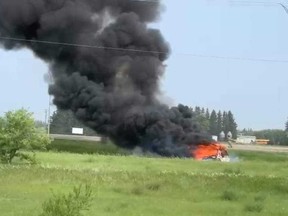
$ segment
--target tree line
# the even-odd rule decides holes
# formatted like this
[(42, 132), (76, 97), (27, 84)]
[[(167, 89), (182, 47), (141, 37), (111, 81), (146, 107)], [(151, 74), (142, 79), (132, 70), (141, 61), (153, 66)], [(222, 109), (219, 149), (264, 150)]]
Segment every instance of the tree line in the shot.
[[(234, 117), (231, 111), (226, 112), (226, 111), (223, 112), (219, 111), (217, 112), (214, 110), (210, 113), (209, 109), (201, 108), (197, 106), (195, 108), (189, 107), (185, 107), (186, 110), (192, 114), (195, 122), (199, 124), (202, 129), (208, 132), (212, 135), (219, 135), (223, 131), (226, 135), (230, 131), (233, 135), (235, 139), (237, 135), (237, 125), (235, 121)], [(86, 126), (81, 122), (77, 120), (71, 111), (56, 110), (53, 114), (51, 118), (51, 122), (50, 129), (51, 133), (60, 134), (72, 134), (72, 127), (84, 128), (84, 135), (96, 135), (96, 132)]]
[(268, 139), (269, 141), (268, 145), (288, 145), (288, 139), (287, 135), (288, 129), (287, 127), (285, 132), (285, 130), (277, 129), (267, 129), (263, 130), (255, 131), (252, 129), (244, 129), (238, 132), (245, 136), (256, 136), (257, 139)]
[(278, 129), (268, 129), (256, 131), (250, 128), (246, 129), (245, 127), (242, 131), (238, 131), (243, 135), (250, 136), (256, 136), (257, 139), (268, 139), (269, 141), (269, 145), (288, 145), (288, 119), (285, 124), (285, 128), (284, 130)]
[(50, 121), (50, 133), (53, 134), (60, 134), (71, 135), (72, 133), (72, 128), (83, 128), (83, 135), (90, 136), (95, 136), (97, 135), (95, 131), (90, 128), (86, 126), (76, 118), (72, 112), (73, 111), (56, 110), (52, 115)]
[(202, 108), (198, 106), (194, 107), (196, 108), (191, 108), (197, 123), (201, 126), (203, 130), (208, 131), (211, 135), (215, 135), (219, 136), (220, 132), (224, 132), (226, 136), (230, 131), (232, 134), (233, 138), (237, 138), (237, 124), (234, 117), (233, 113), (230, 111), (220, 111), (213, 110), (210, 112), (208, 108)]

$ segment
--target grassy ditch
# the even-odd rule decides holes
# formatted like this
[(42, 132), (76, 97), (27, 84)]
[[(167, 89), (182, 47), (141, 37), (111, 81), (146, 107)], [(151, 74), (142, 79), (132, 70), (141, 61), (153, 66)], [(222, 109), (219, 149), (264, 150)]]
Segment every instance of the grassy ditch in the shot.
[(88, 210), (82, 213), (86, 216), (105, 215), (125, 216), (130, 215), (158, 215), (168, 216), (181, 215), (226, 215), (232, 213), (236, 215), (288, 215), (288, 202), (286, 198), (288, 194), (287, 173), (288, 173), (287, 156), (282, 154), (258, 153), (249, 153), (233, 152), (241, 158), (237, 163), (199, 162), (187, 159), (150, 158), (130, 156), (115, 156), (95, 154), (80, 154), (47, 152), (49, 153), (37, 153), (39, 164), (31, 166), (22, 164), (6, 165), (0, 165), (0, 208), (1, 216), (39, 216), (42, 211), (42, 203), (51, 197), (51, 190), (55, 194), (68, 194), (73, 187), (82, 184), (90, 184), (93, 194), (91, 204)]

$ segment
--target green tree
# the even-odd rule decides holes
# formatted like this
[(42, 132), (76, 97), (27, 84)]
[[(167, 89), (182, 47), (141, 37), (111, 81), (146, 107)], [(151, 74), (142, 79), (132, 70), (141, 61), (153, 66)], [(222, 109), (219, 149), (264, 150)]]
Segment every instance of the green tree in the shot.
[(201, 109), (201, 115), (205, 116), (205, 108), (203, 106)]
[(223, 130), (223, 118), (222, 113), (220, 110), (217, 114), (217, 135), (219, 135)]
[(202, 130), (208, 131), (209, 129), (209, 119), (207, 119), (205, 114), (205, 110), (204, 108), (200, 109), (202, 108), (196, 106), (195, 109), (194, 113), (193, 111), (195, 121), (200, 125)]
[(237, 125), (235, 121), (234, 117), (231, 111), (226, 112), (225, 110), (223, 113), (223, 130), (226, 136), (227, 136), (228, 132), (230, 131), (232, 134), (234, 139), (235, 138), (237, 137)]
[(257, 137), (257, 139), (268, 139), (270, 140), (269, 144), (274, 145), (288, 145), (288, 141), (287, 134), (284, 130), (262, 130), (260, 131), (255, 131), (253, 135)]
[(228, 130), (229, 125), (228, 127), (229, 123), (228, 116), (226, 111), (224, 111), (223, 114), (222, 118), (223, 130), (226, 135), (227, 135), (227, 133), (229, 129)]
[(41, 128), (47, 130), (47, 124), (45, 122), (38, 120), (35, 121), (35, 125), (37, 128)]
[(211, 113), (209, 121), (209, 132), (214, 135), (218, 135), (218, 131), (217, 120), (217, 115), (215, 110), (214, 109)]
[(228, 125), (227, 130), (228, 128), (227, 134), (230, 131), (232, 134), (234, 139), (238, 138), (237, 137), (237, 127), (238, 127), (236, 122), (235, 121), (234, 117), (231, 111), (229, 111), (227, 115), (228, 123)]
[(91, 129), (83, 124), (82, 122), (78, 121), (74, 115), (71, 111), (58, 110), (54, 112), (51, 118), (50, 130), (52, 134), (72, 134), (72, 129), (73, 127), (82, 128), (84, 129), (84, 135), (86, 135), (91, 136), (96, 135), (96, 132)]
[(200, 116), (201, 114), (201, 108), (197, 106), (196, 106), (194, 110), (194, 112), (196, 116)]
[(206, 110), (205, 117), (206, 119), (210, 119), (210, 113), (208, 107)]
[(288, 132), (288, 119), (285, 124), (285, 131)]
[(247, 129), (245, 128), (241, 131), (238, 132), (242, 134), (245, 136), (254, 136), (254, 131), (250, 128)]
[(31, 113), (24, 109), (19, 109), (21, 110), (7, 112), (4, 117), (0, 117), (0, 158), (1, 162), (6, 163), (11, 163), (14, 158), (18, 157), (21, 159), (29, 160), (33, 160), (33, 157), (29, 156), (30, 155), (21, 151), (22, 150), (28, 151), (26, 150), (44, 149), (50, 143), (50, 139), (43, 129), (36, 128), (34, 120)]

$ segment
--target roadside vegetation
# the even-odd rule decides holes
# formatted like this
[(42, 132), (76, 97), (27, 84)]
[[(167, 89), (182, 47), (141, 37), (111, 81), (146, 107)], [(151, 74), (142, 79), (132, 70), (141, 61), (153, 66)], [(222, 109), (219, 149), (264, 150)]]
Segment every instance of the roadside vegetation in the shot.
[(18, 157), (22, 160), (27, 160), (35, 164), (35, 154), (32, 155), (22, 151), (44, 150), (50, 142), (49, 138), (46, 134), (44, 130), (37, 128), (34, 120), (31, 113), (24, 109), (19, 110), (7, 112), (3, 117), (0, 117), (0, 161), (3, 163), (7, 163), (11, 164), (13, 159)]
[(86, 141), (80, 141), (64, 140), (54, 139), (47, 147), (48, 151), (61, 152), (65, 152), (83, 154), (93, 154), (110, 155), (114, 155), (118, 154), (125, 155), (129, 153), (129, 152), (122, 149), (110, 142), (109, 141), (104, 143), (100, 142)]
[[(288, 170), (288, 154), (276, 153), (245, 152), (231, 150), (232, 163), (212, 162), (200, 162), (189, 159), (173, 158), (149, 157), (123, 150), (110, 143), (100, 143), (80, 141), (56, 140), (51, 142), (45, 138), (44, 134), (35, 129), (30, 118), (30, 114), (23, 110), (1, 119), (1, 154), (10, 147), (17, 146), (17, 153), (13, 160), (7, 161), (2, 159), (0, 165), (0, 216), (7, 216), (100, 216), (113, 215), (117, 216), (136, 215), (150, 216), (199, 215), (261, 215), (288, 215), (288, 202), (286, 198), (288, 194), (287, 174)], [(34, 130), (25, 132), (30, 136), (20, 132), (26, 124), (20, 124), (14, 122), (22, 122), (28, 115), (29, 125)], [(20, 157), (16, 157), (18, 153), (29, 156), (36, 154), (37, 163), (33, 163)], [(30, 143), (31, 134), (42, 138)]]
[[(3, 216), (17, 215), (24, 216), (34, 216), (45, 215), (43, 211), (44, 203), (50, 202), (50, 209), (59, 208), (52, 205), (54, 194), (59, 197), (68, 197), (73, 195), (73, 188), (86, 184), (90, 185), (92, 195), (86, 210), (80, 212), (82, 216), (103, 215), (145, 215), (166, 215), (223, 215), (233, 212), (233, 215), (288, 215), (288, 202), (286, 198), (288, 194), (287, 176), (288, 170), (287, 162), (288, 154), (265, 153), (233, 152), (240, 160), (234, 163), (204, 162), (198, 162), (188, 159), (149, 158), (145, 157), (92, 154), (80, 154), (50, 151), (50, 152), (37, 152), (38, 164), (32, 165), (16, 160), (10, 165), (0, 165), (0, 211)], [(81, 147), (85, 148), (85, 143), (81, 142)], [(71, 203), (78, 202), (70, 198)]]

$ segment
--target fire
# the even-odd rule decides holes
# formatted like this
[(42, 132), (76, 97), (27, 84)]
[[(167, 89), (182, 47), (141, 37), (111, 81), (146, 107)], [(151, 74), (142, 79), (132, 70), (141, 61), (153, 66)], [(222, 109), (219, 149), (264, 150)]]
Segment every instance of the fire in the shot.
[(213, 142), (215, 143), (203, 144), (201, 144), (196, 147), (193, 149), (191, 149), (191, 155), (197, 160), (214, 159), (218, 159), (220, 160), (228, 156), (227, 148), (222, 144), (217, 142)]

